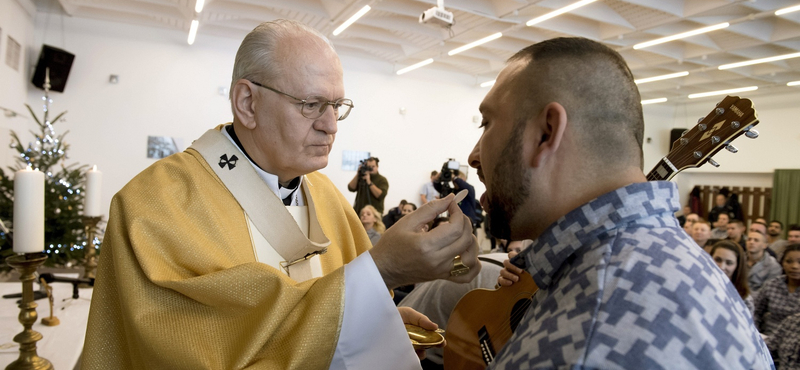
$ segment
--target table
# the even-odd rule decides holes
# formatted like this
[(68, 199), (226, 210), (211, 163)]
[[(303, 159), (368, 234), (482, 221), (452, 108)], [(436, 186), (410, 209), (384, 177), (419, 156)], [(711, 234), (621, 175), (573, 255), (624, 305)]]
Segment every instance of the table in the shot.
[[(92, 293), (92, 289), (79, 289), (80, 299), (72, 299), (72, 284), (64, 283), (52, 283), (54, 300), (54, 310), (53, 315), (59, 318), (60, 325), (52, 327), (41, 325), (41, 318), (49, 316), (49, 305), (47, 299), (36, 300), (37, 306), (38, 321), (33, 325), (33, 329), (43, 335), (43, 339), (37, 342), (37, 352), (39, 356), (48, 359), (53, 365), (55, 370), (69, 370), (77, 367), (83, 347)], [(0, 368), (4, 368), (19, 357), (19, 345), (13, 341), (13, 337), (24, 329), (18, 320), (19, 310), (16, 302), (18, 299), (0, 299)], [(22, 292), (22, 285), (19, 281), (12, 283), (0, 283), (0, 295)], [(77, 274), (55, 274), (64, 277), (78, 277)], [(34, 289), (38, 289), (39, 285), (34, 282)]]

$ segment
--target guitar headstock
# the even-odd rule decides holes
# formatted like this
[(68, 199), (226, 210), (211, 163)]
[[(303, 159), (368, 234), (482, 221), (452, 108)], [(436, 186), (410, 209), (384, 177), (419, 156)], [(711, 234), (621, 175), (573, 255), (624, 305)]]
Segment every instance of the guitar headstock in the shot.
[(743, 134), (750, 138), (758, 138), (758, 133), (754, 128), (759, 122), (751, 100), (727, 95), (709, 114), (699, 120), (696, 126), (682, 134), (680, 138), (673, 143), (672, 148), (667, 155), (647, 177), (651, 180), (667, 180), (684, 169), (693, 167), (697, 168), (708, 162), (716, 167), (720, 166), (711, 157), (724, 148), (734, 153), (739, 151), (730, 143)]

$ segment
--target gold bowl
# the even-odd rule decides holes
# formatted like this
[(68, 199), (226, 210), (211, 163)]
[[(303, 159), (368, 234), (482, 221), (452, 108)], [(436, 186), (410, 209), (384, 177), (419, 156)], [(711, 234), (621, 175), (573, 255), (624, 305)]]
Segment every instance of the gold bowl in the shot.
[(407, 331), (413, 347), (416, 350), (422, 350), (439, 346), (443, 344), (445, 340), (443, 335), (445, 330), (439, 329), (433, 330), (428, 330), (418, 326), (410, 324), (404, 324)]

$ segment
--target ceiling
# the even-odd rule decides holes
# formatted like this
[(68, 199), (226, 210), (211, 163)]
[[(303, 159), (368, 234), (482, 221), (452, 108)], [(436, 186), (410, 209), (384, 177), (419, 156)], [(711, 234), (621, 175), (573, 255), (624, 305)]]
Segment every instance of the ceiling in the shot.
[[(194, 12), (195, 0), (33, 0), (39, 12), (62, 11), (70, 16), (136, 24), (144, 26), (189, 31), (191, 21), (196, 18), (200, 23), (197, 39), (209, 34), (239, 40), (261, 22), (281, 18), (295, 19), (319, 30), (331, 39), (339, 53), (393, 63), (396, 70), (433, 57), (435, 62), (422, 68), (445, 70), (474, 76), (477, 84), (494, 79), (508, 58), (524, 46), (553, 37), (578, 36), (602, 42), (618, 51), (624, 56), (637, 79), (684, 71), (690, 71), (689, 76), (638, 85), (644, 99), (667, 97), (672, 101), (686, 99), (688, 94), (750, 86), (768, 90), (799, 89), (785, 86), (787, 82), (800, 80), (800, 58), (725, 70), (716, 69), (723, 64), (792, 53), (800, 52), (800, 11), (779, 16), (774, 15), (775, 10), (800, 4), (800, 0), (601, 0), (530, 27), (524, 24), (529, 20), (573, 3), (578, 0), (444, 0), (445, 9), (454, 13), (456, 23), (449, 29), (417, 22), (421, 12), (436, 5), (436, 0), (208, 0), (200, 15)], [(634, 44), (716, 24), (729, 21), (731, 27), (638, 50), (632, 49)], [(504, 37), (449, 57), (447, 51), (501, 31)], [(373, 9), (338, 36), (333, 36), (332, 31), (365, 5), (370, 5)]]

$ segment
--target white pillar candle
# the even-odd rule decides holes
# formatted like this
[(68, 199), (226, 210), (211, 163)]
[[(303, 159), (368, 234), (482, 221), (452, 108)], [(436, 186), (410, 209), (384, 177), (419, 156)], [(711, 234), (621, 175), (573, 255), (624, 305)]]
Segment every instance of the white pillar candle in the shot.
[(13, 227), (13, 251), (17, 253), (29, 253), (42, 252), (44, 248), (44, 212), (45, 178), (44, 173), (29, 167), (16, 172), (14, 182)]
[(83, 214), (87, 217), (95, 217), (102, 216), (101, 197), (102, 172), (98, 171), (96, 164), (91, 170), (86, 173), (86, 186), (84, 196), (85, 197), (84, 210)]

